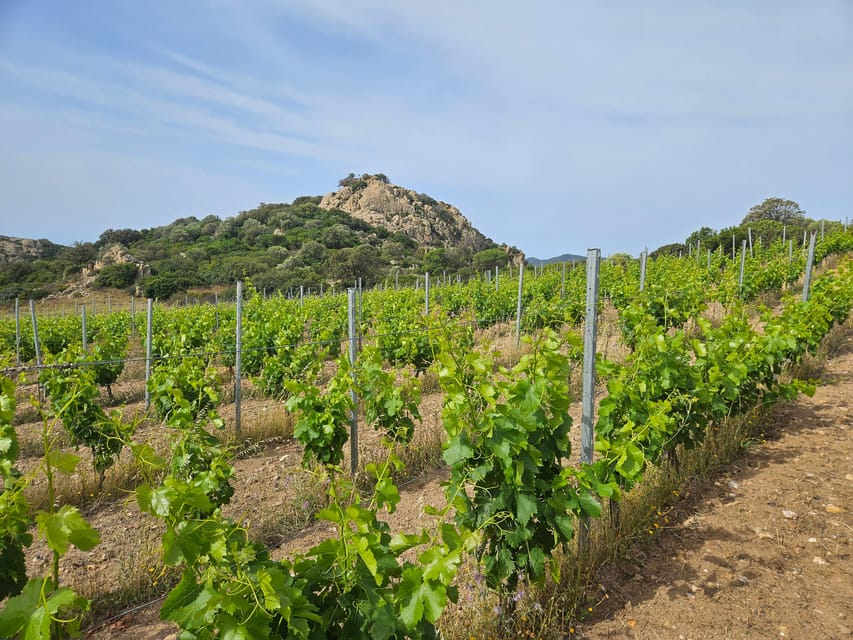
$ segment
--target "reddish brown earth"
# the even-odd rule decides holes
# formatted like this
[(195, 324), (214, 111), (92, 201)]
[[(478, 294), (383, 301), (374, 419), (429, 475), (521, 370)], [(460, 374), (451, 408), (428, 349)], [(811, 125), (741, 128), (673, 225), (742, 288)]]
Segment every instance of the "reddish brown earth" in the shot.
[(760, 443), (725, 471), (689, 489), (668, 516), (669, 524), (651, 543), (630, 553), (630, 558), (601, 572), (598, 578), (608, 595), (585, 622), (567, 636), (592, 640), (623, 638), (674, 640), (786, 638), (808, 640), (853, 638), (853, 423), (849, 407), (853, 397), (853, 341), (849, 337), (841, 355), (828, 361), (816, 394), (775, 408), (766, 442)]

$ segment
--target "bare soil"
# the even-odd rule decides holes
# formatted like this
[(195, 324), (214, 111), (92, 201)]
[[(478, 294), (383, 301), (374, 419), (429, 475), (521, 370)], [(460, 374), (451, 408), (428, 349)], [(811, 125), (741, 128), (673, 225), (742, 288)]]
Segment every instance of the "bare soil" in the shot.
[(666, 640), (714, 640), (751, 638), (836, 639), (853, 638), (853, 437), (850, 404), (853, 399), (853, 340), (848, 338), (841, 355), (828, 361), (815, 395), (776, 407), (765, 441), (751, 448), (745, 456), (716, 476), (690, 487), (649, 544), (633, 550), (627, 559), (604, 570), (597, 576), (605, 596), (585, 622), (566, 636), (594, 640), (609, 638), (644, 638)]

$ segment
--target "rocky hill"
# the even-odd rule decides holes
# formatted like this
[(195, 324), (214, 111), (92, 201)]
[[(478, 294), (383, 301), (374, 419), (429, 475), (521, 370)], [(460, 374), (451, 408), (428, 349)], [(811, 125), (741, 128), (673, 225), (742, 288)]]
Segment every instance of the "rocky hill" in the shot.
[(368, 287), (393, 277), (393, 282), (412, 283), (425, 271), (468, 277), (497, 265), (518, 264), (525, 258), (517, 248), (496, 244), (475, 229), (456, 207), (400, 186), (392, 185), (383, 174), (356, 176), (352, 174), (339, 182), (340, 190), (323, 196), (303, 196), (289, 203), (262, 203), (256, 208), (222, 219), (216, 216), (180, 218), (167, 225), (148, 229), (108, 229), (95, 241), (64, 247), (42, 240), (0, 239), (0, 303), (19, 298), (60, 295), (93, 287), (124, 289), (161, 300), (191, 289), (231, 286), (238, 280), (251, 279), (254, 286), (268, 292), (341, 287), (361, 279)]
[(64, 247), (43, 239), (39, 240), (10, 237), (0, 235), (0, 264), (7, 264), (22, 260), (36, 260), (47, 257), (51, 257)]
[(387, 177), (382, 174), (372, 175), (365, 174), (358, 178), (351, 174), (340, 182), (340, 189), (324, 196), (318, 206), (328, 209), (339, 209), (374, 226), (383, 227), (392, 233), (400, 232), (413, 239), (421, 246), (429, 248), (459, 248), (475, 253), (495, 246), (493, 242), (472, 226), (470, 222), (455, 206), (437, 200), (427, 195), (389, 183)]

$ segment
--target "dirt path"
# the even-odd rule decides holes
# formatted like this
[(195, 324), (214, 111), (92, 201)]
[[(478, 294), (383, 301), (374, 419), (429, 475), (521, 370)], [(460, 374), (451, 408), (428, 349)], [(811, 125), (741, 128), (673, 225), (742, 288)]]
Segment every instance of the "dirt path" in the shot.
[(589, 639), (624, 638), (672, 640), (735, 639), (749, 638), (836, 639), (853, 638), (853, 420), (849, 407), (853, 397), (853, 339), (848, 338), (843, 354), (827, 362), (822, 382), (813, 398), (804, 397), (775, 409), (767, 440), (725, 471), (690, 489), (687, 496), (668, 516), (669, 526), (644, 549), (635, 550), (628, 559), (602, 572), (599, 579), (609, 596), (570, 637)]

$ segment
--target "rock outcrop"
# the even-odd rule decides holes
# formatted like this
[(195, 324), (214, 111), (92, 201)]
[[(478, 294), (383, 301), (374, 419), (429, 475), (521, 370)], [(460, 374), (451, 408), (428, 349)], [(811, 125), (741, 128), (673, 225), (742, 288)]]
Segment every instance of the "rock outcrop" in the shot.
[(141, 273), (145, 266), (142, 262), (134, 258), (123, 245), (117, 243), (107, 247), (101, 252), (100, 256), (91, 269), (84, 269), (84, 275), (89, 275), (99, 272), (106, 266), (118, 264), (135, 263), (138, 267)]
[(45, 240), (40, 240), (17, 238), (4, 236), (0, 236), (0, 264), (6, 264), (22, 260), (35, 260), (44, 257), (46, 253), (54, 253), (59, 246)]
[(384, 227), (391, 233), (400, 232), (416, 241), (422, 246), (430, 248), (462, 247), (476, 252), (496, 246), (493, 242), (472, 226), (456, 207), (400, 186), (390, 184), (383, 175), (365, 175), (360, 178), (351, 177), (342, 181), (343, 185), (338, 191), (325, 195), (318, 206), (328, 209), (339, 209), (372, 225)]

